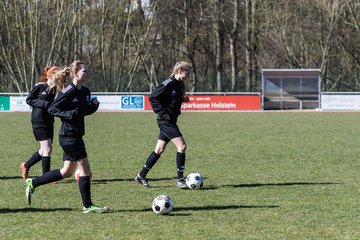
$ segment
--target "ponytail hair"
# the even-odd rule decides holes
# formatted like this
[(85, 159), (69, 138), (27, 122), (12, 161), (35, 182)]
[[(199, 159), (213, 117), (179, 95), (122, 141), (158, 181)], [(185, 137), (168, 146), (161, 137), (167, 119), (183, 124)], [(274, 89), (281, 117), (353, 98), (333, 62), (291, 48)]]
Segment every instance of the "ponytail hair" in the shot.
[(69, 84), (68, 78), (69, 76), (69, 69), (70, 68), (66, 67), (57, 72), (56, 74), (52, 76), (49, 82), (48, 92), (49, 91), (55, 93), (56, 97), (60, 91)]
[(42, 82), (47, 83), (47, 82), (51, 76), (52, 76), (57, 73), (56, 72), (60, 70), (60, 68), (56, 66), (48, 66), (44, 68), (41, 75), (40, 76), (37, 80), (36, 82), (38, 83)]
[(54, 75), (51, 78), (51, 80), (49, 84), (48, 91), (53, 92), (57, 96), (60, 91), (70, 84), (70, 74), (72, 78), (73, 76), (74, 78), (74, 74), (79, 71), (82, 67), (81, 65), (86, 65), (85, 62), (79, 61), (73, 61), (75, 62), (71, 63), (69, 67), (65, 67), (60, 70)]

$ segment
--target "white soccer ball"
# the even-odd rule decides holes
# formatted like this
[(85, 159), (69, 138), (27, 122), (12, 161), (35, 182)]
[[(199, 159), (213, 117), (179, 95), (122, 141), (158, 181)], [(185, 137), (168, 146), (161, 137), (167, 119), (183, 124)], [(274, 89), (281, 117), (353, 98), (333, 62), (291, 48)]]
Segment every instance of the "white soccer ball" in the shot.
[(197, 189), (202, 188), (204, 184), (204, 180), (203, 176), (199, 173), (191, 173), (187, 176), (186, 181), (186, 185), (191, 189)]
[(159, 195), (153, 200), (152, 205), (152, 209), (155, 213), (160, 214), (168, 214), (172, 211), (173, 207), (173, 202), (171, 198), (165, 195)]

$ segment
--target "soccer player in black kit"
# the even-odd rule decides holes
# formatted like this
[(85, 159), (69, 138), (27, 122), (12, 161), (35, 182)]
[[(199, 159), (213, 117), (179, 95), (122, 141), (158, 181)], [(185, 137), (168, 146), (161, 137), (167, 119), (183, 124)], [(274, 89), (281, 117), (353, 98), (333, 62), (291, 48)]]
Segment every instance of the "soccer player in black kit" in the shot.
[(149, 171), (155, 164), (158, 160), (169, 142), (172, 141), (175, 145), (177, 149), (176, 157), (177, 175), (177, 186), (180, 188), (187, 188), (184, 177), (186, 143), (177, 125), (177, 119), (181, 112), (180, 108), (183, 102), (189, 101), (188, 97), (185, 97), (185, 88), (184, 81), (188, 79), (192, 69), (191, 65), (186, 62), (177, 62), (174, 67), (173, 71), (169, 78), (153, 90), (149, 98), (151, 104), (154, 112), (157, 114), (157, 122), (160, 132), (155, 149), (148, 157), (142, 169), (134, 179), (145, 188), (149, 188), (150, 186), (146, 177)]
[(24, 181), (28, 178), (29, 171), (31, 167), (41, 160), (42, 164), (42, 168), (43, 174), (50, 170), (51, 160), (52, 145), (54, 126), (54, 117), (48, 113), (48, 108), (53, 101), (55, 94), (54, 92), (49, 90), (49, 82), (51, 81), (51, 77), (60, 69), (56, 66), (54, 66), (43, 68), (42, 74), (39, 78), (27, 97), (26, 103), (32, 107), (31, 121), (32, 125), (33, 133), (36, 139), (40, 145), (40, 149), (33, 154), (28, 161), (20, 163), (20, 167), (23, 173), (21, 175)]
[(64, 163), (63, 168), (59, 169), (53, 170), (37, 178), (32, 179), (28, 178), (26, 181), (26, 196), (29, 204), (31, 204), (31, 197), (37, 187), (48, 183), (71, 177), (77, 166), (79, 170), (80, 175), (78, 184), (83, 204), (83, 213), (100, 213), (108, 211), (108, 207), (100, 207), (94, 204), (91, 199), (91, 193), (90, 188), (91, 184), (90, 179), (91, 171), (83, 138), (85, 132), (84, 117), (96, 112), (99, 106), (99, 102), (95, 99), (91, 99), (91, 94), (89, 89), (83, 85), (86, 79), (88, 70), (86, 64), (80, 61), (75, 61), (65, 70), (69, 71), (72, 77), (72, 82), (66, 86), (60, 83), (64, 83), (62, 77), (55, 78), (57, 88), (62, 89), (48, 109), (49, 113), (60, 118), (62, 123), (59, 133), (59, 143), (63, 150), (63, 159)]

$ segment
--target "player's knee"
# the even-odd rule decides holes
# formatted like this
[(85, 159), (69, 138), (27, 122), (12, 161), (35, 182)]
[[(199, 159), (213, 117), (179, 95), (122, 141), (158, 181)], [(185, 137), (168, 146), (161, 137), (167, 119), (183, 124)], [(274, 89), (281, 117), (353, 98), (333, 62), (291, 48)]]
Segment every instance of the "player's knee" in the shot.
[(41, 148), (39, 150), (39, 154), (42, 156), (50, 156), (52, 152), (52, 146), (50, 145), (48, 146), (41, 146)]
[(49, 147), (45, 147), (42, 152), (43, 153), (42, 156), (50, 156), (52, 152), (52, 148), (50, 145)]
[(181, 146), (177, 147), (177, 151), (181, 153), (185, 153), (186, 149), (186, 144), (182, 144)]
[(165, 148), (156, 148), (154, 152), (158, 155), (160, 155), (164, 152)]
[(60, 171), (62, 176), (64, 177), (62, 178), (68, 178), (72, 176), (73, 172), (73, 171), (69, 169), (65, 169), (63, 167)]

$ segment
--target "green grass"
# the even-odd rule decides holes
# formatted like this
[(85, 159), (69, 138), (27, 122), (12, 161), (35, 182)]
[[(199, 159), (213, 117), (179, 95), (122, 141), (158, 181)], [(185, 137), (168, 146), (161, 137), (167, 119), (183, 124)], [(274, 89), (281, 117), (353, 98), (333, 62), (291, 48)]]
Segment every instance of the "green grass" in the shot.
[[(151, 189), (143, 189), (133, 179), (154, 147), (158, 133), (154, 113), (98, 113), (87, 118), (85, 141), (93, 173), (92, 198), (96, 204), (109, 206), (112, 212), (101, 215), (84, 215), (81, 211), (81, 198), (74, 178), (67, 179), (56, 185), (52, 184), (39, 187), (33, 195), (33, 204), (30, 209), (25, 201), (24, 185), (20, 177), (19, 164), (30, 156), (39, 147), (32, 134), (29, 113), (0, 113), (1, 135), (0, 156), (0, 239), (360, 239), (360, 160), (359, 113), (297, 112), (244, 112), (238, 113), (183, 113), (179, 120), (179, 125), (188, 145), (186, 173), (199, 172), (205, 176), (205, 188), (201, 190), (181, 190), (176, 187), (175, 147), (171, 144), (149, 174)], [(174, 210), (170, 216), (159, 216), (151, 211), (151, 200), (159, 194), (169, 195), (174, 201)], [(52, 168), (60, 168), (62, 164), (60, 147), (55, 139), (52, 163)], [(31, 175), (37, 176), (41, 174), (41, 163), (31, 168)]]

